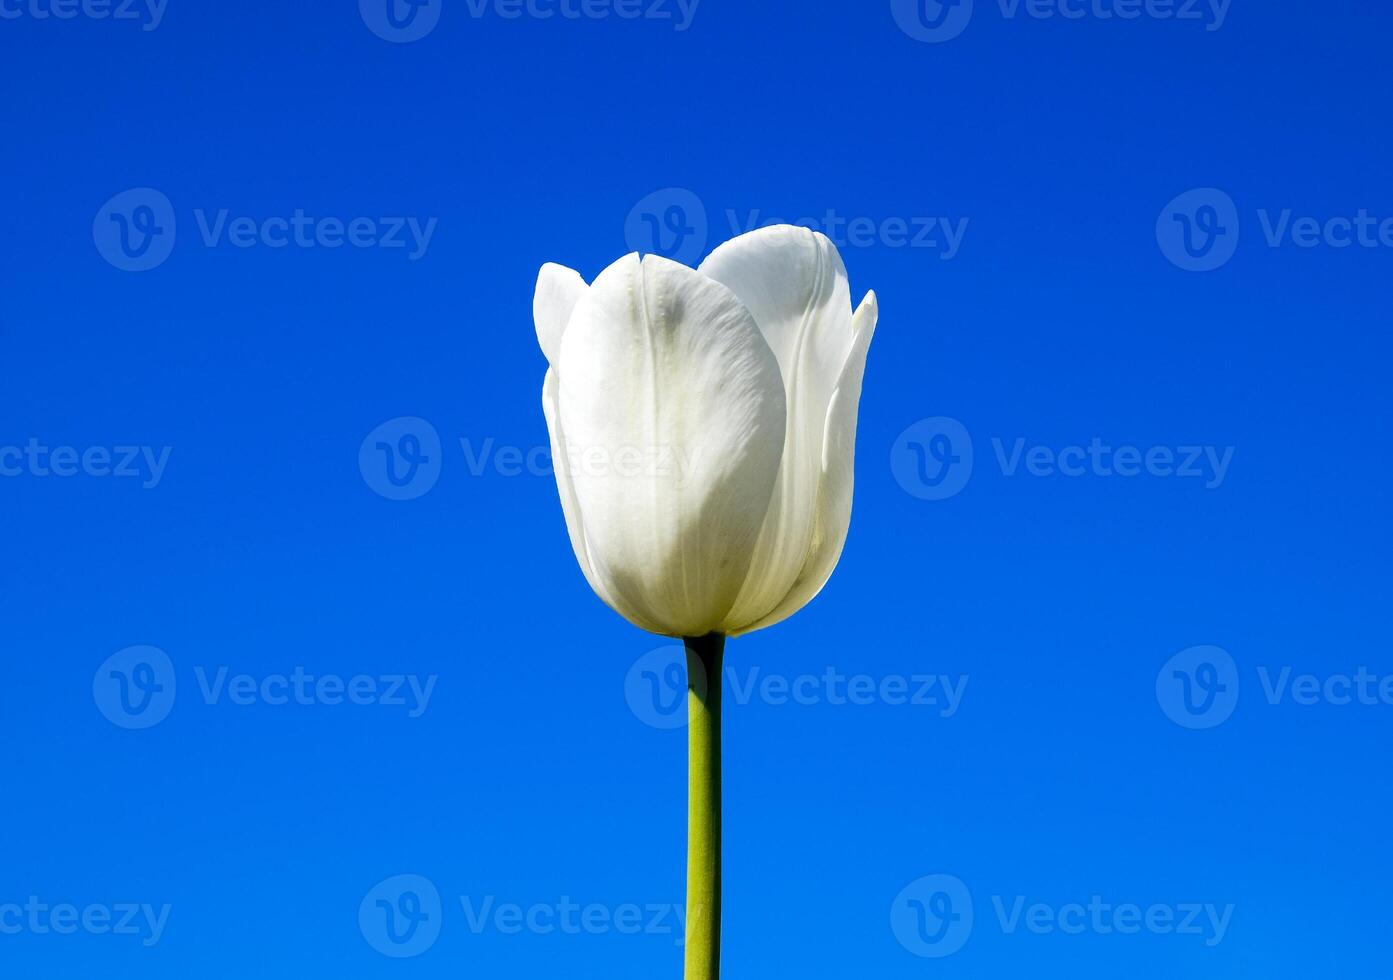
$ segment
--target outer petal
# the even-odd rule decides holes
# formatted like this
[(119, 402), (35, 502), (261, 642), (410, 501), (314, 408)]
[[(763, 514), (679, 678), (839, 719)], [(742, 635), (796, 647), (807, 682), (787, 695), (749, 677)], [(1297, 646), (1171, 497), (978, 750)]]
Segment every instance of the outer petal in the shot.
[(559, 418), (572, 456), (580, 463), (571, 475), (597, 590), (617, 611), (644, 628), (672, 635), (700, 635), (719, 627), (744, 581), (778, 470), (785, 430), (784, 393), (777, 362), (750, 315), (728, 289), (686, 267), (652, 254), (640, 261), (636, 253), (619, 260), (601, 274), (575, 307), (560, 348)]
[(858, 410), (867, 352), (878, 321), (878, 305), (874, 292), (869, 292), (853, 317), (854, 338), (835, 390), (826, 418), (821, 461), (821, 476), (810, 550), (802, 572), (790, 591), (772, 611), (757, 621), (739, 627), (731, 632), (745, 633), (773, 625), (794, 614), (818, 593), (829, 578), (841, 555), (849, 528), (854, 486), (854, 455)]
[(781, 469), (747, 580), (724, 625), (731, 632), (768, 615), (800, 581), (819, 534), (817, 506), (825, 428), (829, 405), (852, 343), (850, 293), (845, 268), (834, 245), (824, 236), (804, 228), (784, 225), (764, 228), (720, 245), (702, 265), (701, 272), (728, 286), (753, 315), (779, 362), (787, 393), (787, 429)]
[(561, 338), (575, 306), (588, 287), (576, 271), (554, 263), (546, 263), (541, 267), (534, 294), (533, 308), (535, 328), (540, 346), (550, 365), (557, 364)]
[[(545, 377), (543, 393), (543, 408), (549, 432), (553, 467), (568, 533), (572, 547), (585, 578), (597, 595), (613, 608), (618, 609), (614, 600), (594, 574), (569, 464), (568, 445), (559, 418), (558, 399), (559, 377), (555, 369), (549, 369)], [(641, 622), (637, 610), (619, 609), (622, 615), (649, 631), (659, 631), (656, 624)]]

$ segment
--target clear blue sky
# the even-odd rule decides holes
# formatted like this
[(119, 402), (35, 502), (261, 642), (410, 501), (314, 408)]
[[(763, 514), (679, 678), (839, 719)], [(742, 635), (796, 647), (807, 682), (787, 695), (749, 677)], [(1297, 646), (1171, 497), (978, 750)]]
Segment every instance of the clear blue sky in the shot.
[[(882, 312), (862, 396), (854, 519), (844, 559), (823, 594), (791, 621), (728, 645), (725, 964), (728, 977), (1373, 977), (1387, 966), (1393, 694), (1389, 591), (1389, 300), (1393, 247), (1387, 48), (1393, 17), (1381, 2), (1193, 4), (1035, 4), (640, 2), (587, 8), (452, 1), (443, 9), (343, 2), (130, 4), (131, 19), (52, 0), (0, 0), (4, 213), (0, 242), (0, 439), (6, 746), (0, 826), (0, 975), (31, 978), (676, 977), (683, 883), (685, 734), (664, 726), (665, 653), (594, 598), (574, 563), (546, 460), (531, 290), (544, 260), (594, 274), (631, 248), (702, 252), (755, 222), (807, 219), (840, 239), (855, 297), (875, 288)], [(1213, 908), (1226, 924), (1120, 932), (1127, 904), (1181, 921), (1190, 902)], [(403, 491), (386, 478), (379, 444), (431, 458)], [(866, 704), (837, 703), (855, 675), (875, 687)], [(938, 704), (896, 703), (924, 674)]]

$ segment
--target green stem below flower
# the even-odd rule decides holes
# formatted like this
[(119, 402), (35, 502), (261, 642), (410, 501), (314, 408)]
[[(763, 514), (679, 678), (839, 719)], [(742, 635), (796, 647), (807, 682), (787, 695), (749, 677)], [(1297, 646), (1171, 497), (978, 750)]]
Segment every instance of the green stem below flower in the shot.
[(688, 672), (689, 766), (687, 900), (685, 959), (685, 980), (718, 980), (720, 964), (721, 840), (721, 723), (722, 662), (725, 634), (714, 633), (701, 637), (684, 637)]

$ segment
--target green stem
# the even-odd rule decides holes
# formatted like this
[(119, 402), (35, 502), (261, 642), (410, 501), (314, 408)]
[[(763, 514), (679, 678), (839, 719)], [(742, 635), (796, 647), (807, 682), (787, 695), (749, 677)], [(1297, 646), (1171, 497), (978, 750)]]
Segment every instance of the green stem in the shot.
[(685, 980), (718, 980), (720, 963), (721, 837), (721, 679), (725, 634), (713, 633), (706, 636), (684, 638), (688, 671), (689, 765), (687, 904), (685, 960)]

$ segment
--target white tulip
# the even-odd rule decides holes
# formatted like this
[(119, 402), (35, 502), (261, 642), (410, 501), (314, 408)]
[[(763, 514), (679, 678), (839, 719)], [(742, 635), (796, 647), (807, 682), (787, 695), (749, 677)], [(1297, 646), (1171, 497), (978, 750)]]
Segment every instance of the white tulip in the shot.
[(866, 355), (878, 319), (875, 295), (869, 292), (853, 315), (845, 266), (828, 238), (803, 228), (776, 225), (723, 243), (695, 270), (656, 255), (626, 255), (602, 272), (590, 286), (573, 270), (549, 263), (540, 270), (533, 306), (537, 335), (549, 365), (542, 393), (558, 488), (573, 549), (591, 588), (613, 609), (644, 630), (676, 637), (745, 633), (777, 623), (800, 609), (820, 591), (840, 558), (851, 516), (855, 430)]

